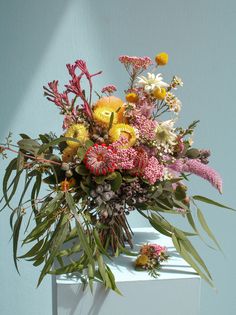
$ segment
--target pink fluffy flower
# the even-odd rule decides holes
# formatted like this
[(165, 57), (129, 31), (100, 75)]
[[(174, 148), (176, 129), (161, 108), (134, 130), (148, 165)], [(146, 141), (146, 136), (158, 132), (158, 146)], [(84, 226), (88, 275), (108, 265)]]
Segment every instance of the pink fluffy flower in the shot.
[(147, 69), (152, 63), (151, 59), (148, 57), (147, 56), (141, 57), (131, 56), (123, 55), (119, 57), (119, 61), (126, 66), (130, 66), (137, 70), (143, 69)]
[(222, 193), (222, 179), (221, 177), (215, 170), (204, 164), (198, 159), (184, 159), (180, 160), (176, 160), (174, 164), (170, 165), (171, 169), (177, 172), (187, 172), (192, 173), (208, 181), (216, 188), (217, 188), (220, 193)]
[(159, 256), (162, 254), (165, 254), (167, 250), (165, 246), (163, 246), (156, 244), (149, 244), (150, 247), (153, 252), (154, 255)]
[(105, 93), (110, 94), (116, 91), (117, 91), (117, 90), (116, 86), (112, 85), (108, 85), (104, 87), (103, 87), (101, 91), (101, 93)]
[(133, 117), (133, 125), (138, 129), (140, 137), (144, 140), (150, 141), (155, 139), (156, 133), (155, 131), (158, 123), (154, 120), (149, 119), (143, 115), (138, 112), (135, 111)]
[(127, 138), (123, 137), (122, 136), (119, 140), (110, 145), (110, 146), (112, 150), (108, 151), (108, 158), (115, 164), (118, 169), (130, 170), (134, 168), (134, 162), (137, 155), (137, 151), (133, 148), (132, 147), (128, 148), (122, 148), (122, 146), (128, 142)]
[(163, 177), (164, 173), (164, 166), (160, 164), (158, 160), (153, 156), (149, 159), (147, 167), (144, 169), (143, 174), (144, 179), (145, 179), (151, 184), (155, 184), (155, 182)]

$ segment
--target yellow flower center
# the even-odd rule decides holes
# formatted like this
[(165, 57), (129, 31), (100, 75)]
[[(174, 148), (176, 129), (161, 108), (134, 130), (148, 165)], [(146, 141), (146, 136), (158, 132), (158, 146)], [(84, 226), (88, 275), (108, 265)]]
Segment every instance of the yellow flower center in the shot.
[(126, 96), (126, 98), (127, 102), (136, 103), (138, 100), (138, 95), (135, 93), (128, 93)]
[(166, 89), (164, 88), (158, 88), (153, 91), (153, 95), (156, 99), (163, 100), (165, 98), (166, 94)]

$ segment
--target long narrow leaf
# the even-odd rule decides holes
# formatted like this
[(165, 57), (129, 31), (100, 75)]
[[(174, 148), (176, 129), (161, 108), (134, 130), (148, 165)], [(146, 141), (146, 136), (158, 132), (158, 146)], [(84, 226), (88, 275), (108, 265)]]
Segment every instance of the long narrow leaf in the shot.
[(200, 222), (202, 227), (204, 230), (213, 241), (219, 250), (222, 251), (222, 250), (219, 244), (211, 230), (208, 225), (202, 212), (198, 207), (197, 210), (197, 214), (199, 221)]
[(236, 209), (234, 209), (232, 208), (217, 202), (206, 197), (198, 195), (194, 195), (196, 196), (192, 196), (193, 199), (199, 201), (213, 205), (215, 205), (215, 206), (227, 209), (234, 211), (236, 211)]

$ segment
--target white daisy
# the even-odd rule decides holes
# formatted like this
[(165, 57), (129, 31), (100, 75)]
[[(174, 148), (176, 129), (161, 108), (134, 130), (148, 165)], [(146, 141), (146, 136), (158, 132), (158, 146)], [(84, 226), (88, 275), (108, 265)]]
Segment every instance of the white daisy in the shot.
[(147, 77), (143, 76), (138, 77), (138, 84), (144, 87), (144, 90), (149, 93), (153, 91), (154, 89), (159, 88), (167, 88), (169, 85), (167, 83), (163, 82), (162, 74), (160, 73), (156, 75), (152, 73), (147, 73)]

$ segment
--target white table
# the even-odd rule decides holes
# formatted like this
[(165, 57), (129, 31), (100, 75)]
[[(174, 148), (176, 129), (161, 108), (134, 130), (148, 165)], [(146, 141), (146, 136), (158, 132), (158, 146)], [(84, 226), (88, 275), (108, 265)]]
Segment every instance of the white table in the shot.
[(137, 228), (133, 230), (135, 234), (134, 239), (135, 249), (146, 243), (156, 243), (166, 246), (171, 256), (168, 261), (163, 263), (159, 279), (153, 279), (144, 271), (135, 271), (133, 267), (133, 262), (135, 257), (122, 256), (115, 258), (113, 262), (109, 264), (115, 276), (119, 288), (124, 296), (120, 296), (109, 290), (105, 291), (104, 287), (97, 283), (94, 286), (94, 292), (92, 296), (88, 287), (84, 292), (83, 286), (79, 280), (75, 278), (69, 278), (65, 275), (57, 277), (55, 281), (53, 296), (54, 296), (54, 315), (173, 315), (199, 315), (200, 299), (200, 278), (178, 254), (176, 253), (170, 238), (160, 235), (152, 228)]

